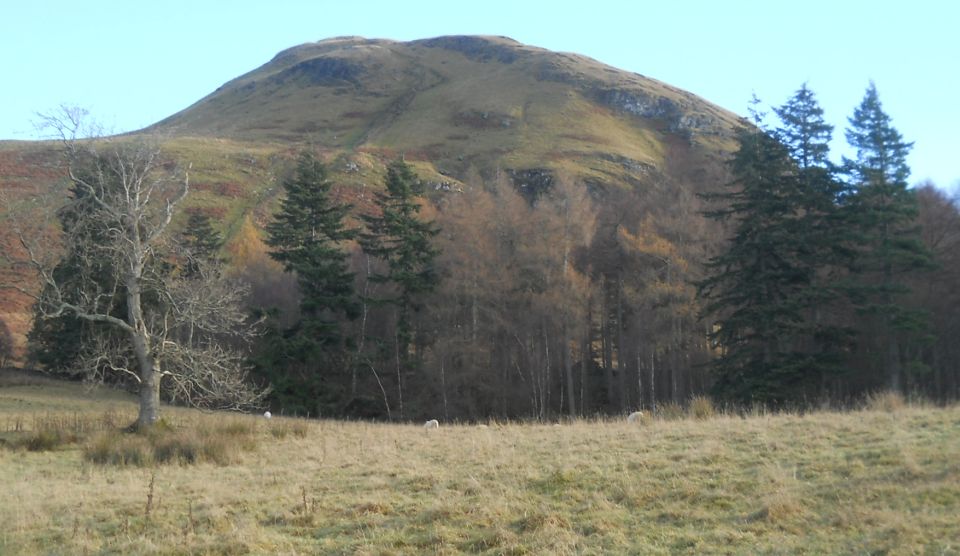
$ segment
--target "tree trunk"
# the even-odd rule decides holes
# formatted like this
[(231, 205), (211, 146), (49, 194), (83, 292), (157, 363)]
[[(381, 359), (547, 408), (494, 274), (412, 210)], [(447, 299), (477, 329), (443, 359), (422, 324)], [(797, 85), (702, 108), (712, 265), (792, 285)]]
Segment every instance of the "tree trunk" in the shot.
[(617, 365), (619, 397), (620, 412), (626, 412), (628, 403), (628, 385), (626, 377), (627, 366), (624, 355), (625, 351), (623, 328), (623, 302), (622, 298), (623, 286), (622, 277), (618, 276), (617, 285), (617, 305), (616, 309), (617, 331)]
[(604, 283), (601, 301), (601, 341), (602, 359), (606, 389), (606, 411), (611, 411), (615, 403), (616, 394), (612, 366), (612, 340), (610, 336), (610, 332), (609, 313), (607, 305), (607, 295), (606, 286)]
[(140, 385), (139, 398), (139, 413), (136, 425), (137, 429), (142, 430), (150, 427), (156, 423), (159, 418), (160, 404), (160, 392), (161, 374), (157, 368), (152, 368), (148, 371), (142, 371), (142, 381)]
[(651, 411), (656, 411), (657, 405), (656, 395), (655, 374), (655, 355), (653, 350), (651, 350), (650, 357), (650, 370), (649, 375), (650, 379), (651, 405)]
[(140, 283), (142, 271), (142, 267), (135, 267), (126, 280), (127, 321), (131, 328), (130, 332), (131, 342), (138, 366), (140, 383), (139, 399), (139, 411), (136, 427), (140, 429), (150, 428), (159, 418), (160, 404), (159, 396), (161, 375), (151, 352), (150, 342), (143, 316), (142, 308)]
[(638, 398), (637, 407), (642, 410), (644, 399), (643, 386), (642, 369), (641, 354), (639, 349), (637, 349), (636, 354), (637, 385), (638, 387)]
[(587, 402), (590, 398), (588, 371), (588, 362), (591, 357), (590, 338), (589, 325), (588, 328), (587, 337), (582, 340), (581, 351), (580, 378), (580, 400), (579, 411), (581, 415), (587, 414), (588, 410)]
[(574, 378), (572, 364), (572, 360), (570, 352), (570, 345), (571, 341), (568, 332), (568, 327), (564, 324), (563, 335), (563, 360), (567, 386), (567, 392), (568, 411), (571, 416), (575, 416), (577, 412), (576, 410), (575, 389)]
[(895, 334), (891, 334), (888, 338), (887, 353), (888, 385), (892, 392), (897, 392), (904, 393), (902, 385), (899, 343)]
[(445, 421), (449, 422), (448, 404), (446, 383), (445, 376), (445, 372), (444, 357), (442, 353), (440, 356), (440, 365), (441, 385), (442, 397), (444, 412), (444, 417)]
[(403, 380), (400, 349), (399, 328), (399, 323), (394, 330), (395, 365), (397, 381), (397, 383), (399, 418), (402, 420), (404, 416), (402, 378)]

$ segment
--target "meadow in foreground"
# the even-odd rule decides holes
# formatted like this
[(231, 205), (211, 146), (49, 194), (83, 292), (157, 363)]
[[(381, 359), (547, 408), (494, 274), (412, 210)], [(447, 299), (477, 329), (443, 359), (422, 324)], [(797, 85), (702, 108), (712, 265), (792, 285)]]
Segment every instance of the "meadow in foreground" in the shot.
[[(411, 425), (285, 419), (164, 409), (172, 431), (218, 431), (238, 444), (213, 450), (214, 457), (187, 465), (188, 456), (120, 464), (95, 462), (96, 445), (118, 437), (104, 423), (133, 421), (135, 401), (113, 391), (51, 384), (0, 386), (0, 483), (0, 553), (5, 554), (198, 554), (512, 554), (823, 553), (960, 554), (960, 408), (910, 407), (865, 411), (644, 420), (640, 425), (618, 420), (546, 424), (443, 425), (434, 431)], [(30, 446), (17, 440), (54, 423), (84, 432), (53, 446)], [(197, 443), (215, 442), (211, 435), (197, 434)]]

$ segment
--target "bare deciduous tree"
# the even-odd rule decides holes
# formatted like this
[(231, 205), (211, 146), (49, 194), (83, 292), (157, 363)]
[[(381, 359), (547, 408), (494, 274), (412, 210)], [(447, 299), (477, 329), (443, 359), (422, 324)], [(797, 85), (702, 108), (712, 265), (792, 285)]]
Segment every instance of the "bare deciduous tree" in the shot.
[(182, 277), (169, 265), (166, 233), (176, 208), (189, 192), (188, 174), (162, 158), (158, 147), (141, 141), (77, 140), (83, 113), (65, 110), (61, 117), (44, 118), (62, 137), (72, 197), (62, 211), (70, 225), (63, 235), (64, 252), (79, 259), (69, 277), (55, 271), (52, 259), (32, 240), (37, 236), (20, 230), (19, 237), (29, 265), (36, 272), (42, 286), (42, 293), (30, 292), (35, 298), (38, 318), (48, 319), (70, 314), (86, 321), (105, 324), (116, 333), (93, 338), (83, 347), (80, 367), (91, 373), (118, 372), (138, 383), (140, 407), (136, 427), (149, 427), (159, 418), (161, 380), (166, 377), (174, 397), (200, 407), (238, 407), (255, 404), (265, 395), (248, 385), (242, 352), (226, 342), (247, 340), (254, 331), (240, 310), (244, 289), (228, 281), (215, 265)]

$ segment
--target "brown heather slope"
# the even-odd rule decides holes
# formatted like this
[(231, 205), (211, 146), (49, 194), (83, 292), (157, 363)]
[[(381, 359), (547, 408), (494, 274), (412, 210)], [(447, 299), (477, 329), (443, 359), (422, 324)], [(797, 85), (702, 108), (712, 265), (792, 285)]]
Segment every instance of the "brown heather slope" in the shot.
[[(519, 189), (547, 187), (558, 173), (591, 187), (603, 211), (604, 190), (631, 189), (651, 207), (676, 201), (725, 181), (723, 163), (732, 149), (737, 116), (684, 91), (640, 75), (618, 70), (581, 55), (551, 52), (501, 37), (454, 36), (407, 42), (344, 37), (301, 45), (281, 52), (267, 64), (229, 82), (186, 109), (134, 135), (160, 141), (171, 158), (192, 166), (193, 191), (185, 209), (211, 214), (233, 244), (228, 249), (241, 267), (263, 257), (256, 233), (270, 217), (279, 191), (277, 178), (289, 170), (296, 151), (307, 146), (320, 152), (330, 163), (340, 194), (363, 210), (371, 198), (366, 189), (380, 187), (385, 163), (402, 153), (437, 195), (459, 190), (464, 184), (509, 177)], [(61, 194), (42, 196), (58, 180), (54, 143), (0, 142), (0, 192), (9, 200), (0, 209), (0, 239), (6, 247), (12, 239), (8, 218), (14, 213), (24, 216), (23, 206), (48, 217), (63, 198)], [(0, 292), (0, 314), (20, 336), (25, 332), (27, 303), (24, 297)]]

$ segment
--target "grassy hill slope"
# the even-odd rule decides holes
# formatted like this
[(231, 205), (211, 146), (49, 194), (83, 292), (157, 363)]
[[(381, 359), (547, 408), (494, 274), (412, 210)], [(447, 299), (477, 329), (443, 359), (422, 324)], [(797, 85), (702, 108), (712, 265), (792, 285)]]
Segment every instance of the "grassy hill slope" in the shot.
[(584, 56), (552, 52), (499, 37), (452, 36), (404, 43), (351, 37), (326, 40), (288, 49), (263, 66), (228, 83), (190, 107), (145, 130), (178, 136), (209, 136), (250, 141), (278, 141), (306, 144), (339, 152), (367, 151), (399, 153), (427, 162), (446, 175), (462, 178), (472, 169), (489, 176), (497, 169), (551, 168), (598, 182), (636, 182), (636, 168), (671, 178), (667, 163), (672, 147), (695, 152), (702, 166), (729, 151), (738, 117), (691, 94), (650, 78), (609, 67)]
[[(638, 426), (619, 421), (578, 421), (557, 426), (520, 424), (449, 425), (430, 431), (411, 425), (273, 419), (166, 409), (168, 421), (183, 429), (210, 424), (251, 430), (256, 444), (227, 465), (120, 467), (86, 462), (82, 443), (40, 452), (0, 448), (0, 523), (0, 552), (23, 554), (58, 552), (148, 554), (200, 553), (525, 554), (675, 553), (722, 554), (795, 553), (957, 553), (960, 530), (956, 517), (960, 502), (960, 407), (943, 408), (909, 407), (888, 411), (711, 417), (707, 419), (649, 420)], [(16, 426), (25, 429), (62, 419), (66, 423), (134, 413), (134, 402), (107, 391), (20, 381), (0, 387), (0, 422), (8, 439)]]

